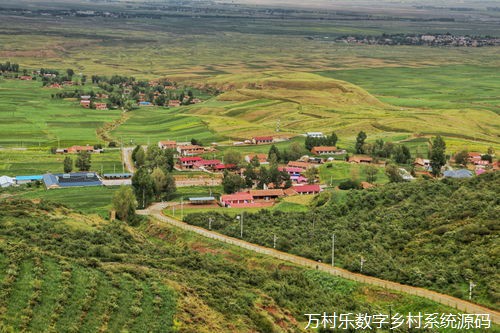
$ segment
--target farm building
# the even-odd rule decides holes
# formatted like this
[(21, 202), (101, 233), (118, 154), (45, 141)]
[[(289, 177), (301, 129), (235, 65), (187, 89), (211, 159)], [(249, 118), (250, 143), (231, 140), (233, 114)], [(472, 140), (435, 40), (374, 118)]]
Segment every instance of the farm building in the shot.
[(370, 164), (374, 161), (373, 160), (371, 157), (367, 156), (355, 155), (357, 156), (353, 156), (349, 157), (349, 162), (351, 163), (366, 164)]
[(89, 100), (81, 100), (80, 103), (81, 106), (85, 108), (90, 108), (90, 105), (91, 101)]
[(273, 142), (273, 137), (271, 136), (259, 136), (261, 137), (256, 137), (252, 138), (252, 143), (255, 144), (259, 145), (260, 144), (268, 144)]
[(258, 158), (260, 164), (263, 165), (269, 164), (267, 154), (250, 154), (245, 156), (245, 160), (248, 164), (249, 163), (256, 157)]
[(171, 107), (179, 107), (181, 105), (181, 101), (179, 100), (171, 100), (168, 102), (168, 106)]
[(289, 161), (287, 165), (287, 167), (298, 168), (305, 170), (311, 167), (315, 165), (307, 162), (297, 161)]
[(215, 172), (216, 171), (233, 170), (237, 169), (237, 165), (233, 164), (218, 164), (213, 168)]
[(52, 189), (70, 187), (79, 187), (98, 186), (102, 186), (103, 184), (101, 180), (96, 173), (92, 172), (75, 172), (77, 173), (57, 174), (52, 174), (50, 173), (43, 175), (43, 181), (47, 189)]
[(316, 155), (329, 155), (338, 154), (338, 152), (337, 147), (333, 146), (316, 146), (318, 147), (313, 147), (311, 150), (312, 153)]
[(9, 187), (15, 184), (15, 179), (11, 177), (7, 176), (1, 176), (0, 179), (0, 187), (3, 188)]
[(85, 146), (74, 146), (67, 148), (56, 149), (56, 153), (61, 154), (67, 153), (74, 154), (79, 153), (83, 151), (86, 151), (90, 153), (101, 153), (102, 151), (102, 149), (94, 149), (94, 147), (89, 145)]
[(103, 178), (106, 179), (128, 179), (132, 178), (133, 175), (130, 173), (105, 173), (104, 175), (103, 173)]
[(38, 181), (42, 181), (43, 179), (43, 175), (30, 175), (26, 176), (16, 176), (15, 179), (17, 184), (19, 185), (33, 182)]
[(317, 185), (306, 185), (294, 186), (292, 187), (295, 192), (301, 195), (306, 194), (317, 194), (321, 192), (321, 190), (320, 186), (316, 184)]
[(268, 189), (266, 190), (250, 190), (249, 193), (253, 198), (255, 200), (264, 200), (266, 201), (276, 199), (285, 196), (285, 194), (282, 189)]
[(106, 103), (99, 102), (95, 102), (97, 103), (94, 103), (95, 109), (98, 110), (108, 110), (107, 105)]
[(254, 203), (253, 197), (251, 194), (244, 192), (239, 192), (241, 193), (237, 193), (228, 195), (222, 195), (220, 199), (221, 204), (226, 207), (236, 207), (252, 206), (250, 205)]
[(318, 138), (323, 138), (326, 136), (321, 132), (307, 132), (306, 135), (307, 137)]
[(200, 154), (204, 153), (205, 149), (201, 146), (197, 145), (186, 145), (184, 146), (178, 146), (177, 149), (178, 153), (182, 156), (191, 156)]
[(430, 161), (429, 159), (417, 158), (416, 158), (414, 162), (415, 167), (416, 166), (425, 167), (430, 167)]
[(166, 141), (159, 141), (158, 144), (159, 148), (164, 149), (175, 149), (177, 148), (177, 144), (176, 141), (170, 140)]
[(189, 203), (195, 205), (204, 205), (216, 203), (214, 202), (216, 201), (215, 197), (208, 196), (210, 197), (193, 197), (189, 198)]
[(181, 157), (183, 158), (179, 158), (178, 162), (182, 168), (188, 169), (192, 169), (193, 168), (195, 163), (200, 161), (203, 159), (200, 157)]
[(206, 160), (202, 159), (202, 160), (195, 162), (193, 166), (197, 168), (201, 168), (212, 169), (221, 164), (221, 161), (219, 160)]
[(443, 172), (444, 177), (449, 178), (468, 178), (472, 177), (472, 172), (466, 169), (460, 169), (458, 170), (448, 170)]

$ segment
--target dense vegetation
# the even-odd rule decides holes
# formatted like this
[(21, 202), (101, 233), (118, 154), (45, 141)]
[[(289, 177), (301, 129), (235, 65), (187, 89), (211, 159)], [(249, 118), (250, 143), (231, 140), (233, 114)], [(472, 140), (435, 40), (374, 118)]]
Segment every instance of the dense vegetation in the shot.
[(249, 256), (247, 252), (225, 245), (202, 239), (193, 235), (145, 221), (136, 229), (119, 222), (110, 222), (77, 214), (61, 206), (42, 201), (39, 205), (29, 201), (3, 201), (0, 215), (0, 330), (71, 332), (122, 331), (139, 332), (300, 332), (304, 326), (304, 313), (330, 311), (349, 311), (388, 312), (389, 306), (395, 311), (450, 311), (429, 301), (368, 287), (311, 270), (305, 270), (271, 259)]
[[(490, 173), (467, 180), (418, 181), (411, 183), (390, 184), (380, 188), (344, 193), (335, 192), (330, 203), (309, 213), (290, 213), (262, 211), (258, 213), (245, 215), (245, 240), (272, 247), (274, 233), (278, 238), (278, 249), (328, 263), (331, 259), (331, 241), (333, 232), (336, 238), (336, 264), (352, 271), (359, 271), (361, 257), (365, 260), (363, 273), (447, 293), (460, 298), (468, 298), (468, 287), (471, 280), (477, 285), (473, 291), (473, 300), (498, 309), (500, 294), (498, 289), (499, 205), (498, 189), (500, 185), (500, 173)], [(237, 237), (239, 228), (233, 217), (219, 213), (212, 224), (212, 229)], [(206, 227), (208, 215), (204, 214), (192, 214), (184, 218), (188, 223)]]

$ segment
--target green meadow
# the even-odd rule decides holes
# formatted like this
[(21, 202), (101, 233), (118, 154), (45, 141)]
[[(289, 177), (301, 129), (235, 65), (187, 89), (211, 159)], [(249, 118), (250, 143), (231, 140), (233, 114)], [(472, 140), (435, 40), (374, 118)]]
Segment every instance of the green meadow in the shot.
[(51, 94), (56, 93), (60, 89), (42, 88), (41, 82), (0, 78), (0, 147), (31, 147), (35, 146), (46, 147), (65, 147), (73, 145), (91, 145), (102, 142), (96, 135), (96, 130), (106, 123), (120, 118), (121, 111), (111, 110), (101, 111), (82, 108), (77, 101), (71, 101), (52, 99)]
[[(76, 155), (69, 154), (65, 155), (55, 154), (51, 154), (48, 149), (31, 148), (24, 150), (18, 150), (8, 149), (0, 150), (0, 174), (12, 176), (29, 175), (43, 174), (48, 172), (55, 173), (63, 173), (63, 161), (66, 156), (70, 156), (75, 161)], [(104, 153), (91, 155), (91, 171), (109, 173), (118, 172), (122, 172), (121, 153), (119, 149), (105, 149)], [(74, 166), (74, 171), (78, 170)]]
[[(352, 179), (356, 179), (360, 181), (367, 181), (366, 175), (364, 171), (366, 167), (365, 165), (356, 164), (339, 161), (335, 161), (335, 162), (323, 164), (319, 169), (319, 176), (322, 183), (327, 184), (333, 187), (338, 186), (341, 182)], [(385, 173), (385, 167), (379, 167), (374, 184), (383, 184), (388, 183), (388, 179)]]

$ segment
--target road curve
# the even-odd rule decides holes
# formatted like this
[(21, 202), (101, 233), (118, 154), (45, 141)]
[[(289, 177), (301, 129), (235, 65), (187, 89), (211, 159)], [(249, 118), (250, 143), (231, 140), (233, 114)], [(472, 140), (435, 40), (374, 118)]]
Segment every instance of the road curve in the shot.
[(168, 206), (168, 203), (157, 203), (142, 211), (136, 211), (141, 215), (148, 215), (153, 217), (160, 221), (164, 222), (185, 230), (194, 232), (203, 236), (237, 246), (261, 254), (267, 255), (302, 266), (310, 268), (316, 268), (332, 275), (359, 282), (421, 297), (426, 298), (441, 304), (454, 308), (465, 313), (484, 314), (489, 314), (492, 323), (500, 324), (500, 313), (494, 310), (460, 299), (447, 295), (421, 288), (406, 285), (356, 273), (315, 261), (251, 243), (188, 224), (166, 216), (162, 213), (163, 209)]

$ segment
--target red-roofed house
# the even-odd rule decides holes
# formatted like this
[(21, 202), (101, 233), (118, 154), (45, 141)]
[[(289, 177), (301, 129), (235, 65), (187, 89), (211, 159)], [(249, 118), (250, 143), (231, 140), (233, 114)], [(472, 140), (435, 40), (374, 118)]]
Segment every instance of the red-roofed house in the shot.
[(90, 106), (91, 101), (89, 100), (81, 100), (80, 103), (81, 106), (85, 108), (89, 108)]
[(333, 146), (318, 146), (312, 148), (311, 152), (316, 155), (329, 155), (336, 154), (337, 152), (337, 147)]
[(176, 149), (177, 146), (176, 141), (159, 141), (158, 144), (159, 148), (164, 149)]
[(94, 147), (92, 146), (73, 146), (66, 149), (65, 152), (70, 153), (78, 153), (82, 151), (86, 151), (90, 153), (93, 153), (94, 151)]
[(321, 189), (319, 185), (315, 184), (316, 185), (309, 185), (293, 186), (293, 190), (299, 194), (301, 195), (304, 194), (317, 194), (321, 192)]
[(260, 137), (256, 137), (252, 138), (252, 143), (255, 144), (268, 144), (273, 142), (273, 137), (271, 136), (262, 136)]
[(169, 100), (168, 105), (170, 107), (179, 107), (181, 105), (181, 101), (179, 100)]
[(181, 167), (184, 168), (189, 169), (193, 168), (194, 164), (197, 162), (202, 160), (202, 158), (200, 157), (180, 157), (178, 161)]
[(289, 161), (287, 165), (288, 167), (292, 167), (301, 168), (302, 170), (306, 170), (310, 167), (315, 166), (312, 164), (307, 162), (297, 161)]
[(360, 163), (371, 164), (373, 160), (371, 157), (367, 156), (356, 155), (358, 156), (353, 156), (349, 157), (349, 162), (352, 163)]
[(216, 171), (233, 170), (237, 168), (238, 167), (234, 164), (219, 164), (213, 167), (215, 168), (212, 168)]
[(220, 199), (220, 203), (221, 202), (223, 206), (230, 207), (235, 206), (242, 207), (242, 205), (246, 205), (250, 206), (254, 203), (253, 196), (250, 194), (245, 192), (242, 192), (233, 194), (226, 195), (222, 195)]
[(191, 156), (201, 154), (205, 152), (205, 150), (202, 146), (196, 145), (186, 145), (184, 146), (179, 146), (178, 145), (177, 150), (181, 156)]
[(260, 164), (265, 165), (265, 164), (269, 164), (267, 154), (250, 154), (245, 156), (245, 160), (248, 164), (249, 163), (253, 160), (256, 155), (258, 159)]
[(468, 161), (471, 162), (475, 161), (476, 160), (481, 160), (481, 158), (482, 154), (478, 152), (469, 152), (468, 155)]
[(106, 103), (99, 102), (95, 102), (97, 103), (94, 103), (96, 111), (97, 110), (108, 110), (107, 105)]
[(483, 160), (479, 159), (481, 160), (473, 160), (472, 163), (473, 164), (476, 166), (487, 166), (491, 163), (487, 160)]
[(205, 160), (203, 159), (194, 163), (194, 167), (199, 168), (207, 168), (211, 169), (216, 167), (217, 165), (221, 164), (221, 161), (219, 160)]
[(255, 200), (264, 200), (266, 201), (277, 198), (282, 197), (285, 195), (283, 190), (281, 189), (269, 189), (265, 190), (250, 190), (249, 193), (253, 198)]
[(25, 75), (21, 76), (18, 78), (21, 80), (32, 80), (32, 76), (23, 76)]

